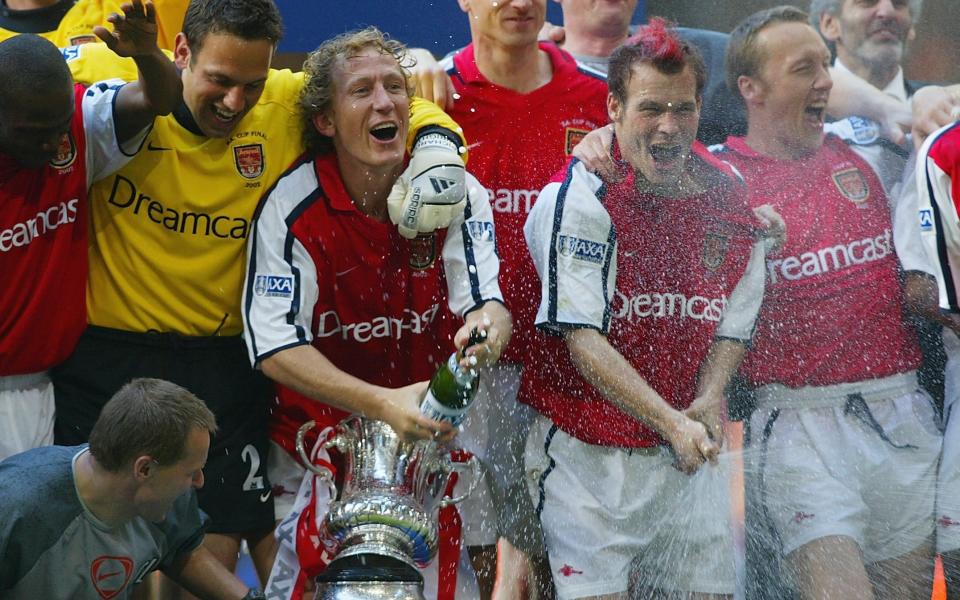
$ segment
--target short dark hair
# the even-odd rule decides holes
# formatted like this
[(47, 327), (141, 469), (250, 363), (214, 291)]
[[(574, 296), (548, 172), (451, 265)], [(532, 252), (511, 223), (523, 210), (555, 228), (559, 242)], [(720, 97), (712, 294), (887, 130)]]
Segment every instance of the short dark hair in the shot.
[(248, 41), (259, 40), (269, 40), (275, 45), (281, 40), (283, 32), (281, 15), (273, 0), (191, 0), (184, 17), (182, 30), (193, 53), (199, 52), (207, 35), (214, 33), (226, 33)]
[(0, 80), (3, 84), (0, 88), (0, 109), (8, 109), (14, 99), (27, 103), (32, 98), (46, 90), (61, 88), (67, 88), (72, 85), (72, 76), (61, 53), (53, 43), (39, 36), (31, 34), (21, 34), (0, 42)]
[(335, 92), (335, 71), (342, 60), (351, 57), (368, 48), (372, 48), (383, 54), (394, 56), (407, 84), (408, 94), (412, 96), (413, 92), (410, 82), (407, 68), (413, 64), (405, 45), (372, 26), (364, 29), (347, 32), (339, 35), (322, 43), (318, 48), (309, 54), (303, 66), (305, 80), (300, 97), (299, 104), (304, 126), (304, 144), (309, 155), (328, 154), (333, 151), (333, 143), (330, 138), (319, 133), (311, 122), (314, 116), (327, 113), (331, 106)]
[(635, 33), (611, 55), (608, 67), (608, 90), (621, 104), (626, 102), (627, 90), (632, 74), (632, 69), (635, 64), (650, 64), (663, 74), (676, 74), (682, 72), (685, 67), (690, 66), (696, 78), (696, 96), (701, 98), (706, 80), (706, 74), (704, 62), (700, 54), (694, 46), (680, 39), (663, 18), (657, 17), (650, 20), (649, 24), (638, 27)]
[(89, 451), (99, 464), (108, 471), (117, 472), (141, 456), (150, 456), (162, 465), (170, 465), (180, 460), (184, 454), (188, 435), (193, 429), (202, 428), (211, 433), (216, 433), (215, 416), (200, 399), (179, 385), (161, 379), (139, 378), (129, 382), (114, 395), (103, 408), (89, 437)]
[(794, 6), (782, 5), (753, 13), (740, 22), (730, 34), (726, 55), (726, 74), (728, 87), (740, 97), (738, 81), (740, 76), (755, 77), (761, 70), (765, 60), (756, 38), (763, 29), (774, 24), (796, 22), (808, 24), (808, 14)]

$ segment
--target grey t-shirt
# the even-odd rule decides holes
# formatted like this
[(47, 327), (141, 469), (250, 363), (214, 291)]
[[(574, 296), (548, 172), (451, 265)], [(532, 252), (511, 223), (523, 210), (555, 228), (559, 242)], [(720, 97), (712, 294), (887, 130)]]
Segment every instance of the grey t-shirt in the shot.
[(182, 495), (161, 523), (152, 523), (140, 517), (115, 528), (108, 527), (87, 510), (77, 493), (73, 471), (74, 459), (87, 450), (85, 445), (73, 447), (52, 446), (31, 450), (0, 462), (0, 599), (129, 598), (134, 585), (151, 572), (169, 566), (177, 556), (192, 551), (201, 543), (207, 518), (198, 508), (195, 491)]

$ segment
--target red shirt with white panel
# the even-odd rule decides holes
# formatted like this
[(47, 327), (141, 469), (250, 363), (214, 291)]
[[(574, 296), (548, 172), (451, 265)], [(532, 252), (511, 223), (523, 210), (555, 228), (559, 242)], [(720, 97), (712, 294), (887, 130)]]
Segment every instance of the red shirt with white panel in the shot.
[(575, 145), (590, 131), (609, 122), (606, 107), (607, 84), (604, 75), (578, 65), (572, 56), (550, 43), (542, 42), (539, 47), (550, 59), (553, 70), (551, 81), (530, 93), (519, 93), (492, 83), (482, 75), (475, 63), (473, 43), (443, 62), (459, 96), (449, 114), (460, 125), (469, 144), (469, 169), (488, 190), (497, 228), (499, 256), (504, 266), (500, 283), (514, 322), (513, 336), (501, 359), (521, 363), (525, 342), (532, 335), (534, 314), (539, 301), (535, 270), (531, 264), (522, 231), (524, 222), (541, 189), (567, 162)]
[(733, 165), (747, 181), (751, 207), (770, 203), (786, 221), (787, 239), (784, 248), (767, 258), (767, 287), (754, 344), (741, 369), (755, 387), (776, 382), (790, 387), (823, 386), (885, 377), (917, 369), (921, 360), (915, 333), (902, 321), (902, 294), (893, 242), (890, 208), (883, 188), (872, 168), (839, 138), (828, 134), (822, 146), (813, 155), (797, 160), (780, 160), (764, 156), (751, 149), (742, 138), (733, 137), (714, 149), (717, 156)]
[(122, 82), (100, 82), (87, 89), (74, 85), (75, 110), (68, 134), (62, 138), (57, 156), (40, 168), (24, 168), (11, 156), (0, 154), (0, 272), (5, 283), (0, 302), (0, 376), (40, 372), (56, 365), (69, 355), (86, 325), (87, 235), (87, 193), (92, 182), (114, 172), (132, 157), (143, 138), (142, 134), (126, 144), (126, 153), (117, 142), (113, 110), (116, 93)]
[[(336, 156), (332, 153), (312, 160), (301, 159), (278, 181), (259, 206), (248, 248), (248, 267), (243, 300), (246, 339), (252, 362), (257, 364), (279, 351), (310, 343), (339, 369), (374, 385), (398, 387), (429, 379), (454, 350), (453, 335), (461, 323), (459, 318), (489, 300), (503, 301), (497, 281), (499, 263), (496, 255), (494, 225), (485, 189), (471, 176), (467, 174), (468, 201), (465, 211), (446, 229), (412, 240), (401, 237), (393, 224), (374, 220), (359, 211), (347, 193), (339, 173)], [(278, 385), (278, 406), (272, 410), (271, 438), (296, 457), (293, 445), (297, 429), (308, 420), (316, 420), (318, 429), (336, 424), (349, 414)]]
[(620, 184), (607, 185), (576, 160), (565, 171), (562, 180), (545, 186), (527, 221), (524, 231), (541, 281), (541, 297), (535, 323), (541, 331), (529, 348), (519, 396), (573, 437), (590, 444), (628, 448), (661, 445), (666, 443), (656, 432), (610, 403), (578, 373), (562, 336), (567, 329), (596, 328), (664, 400), (679, 410), (690, 406), (696, 395), (697, 375), (709, 349), (718, 337), (748, 343), (763, 295), (764, 243), (755, 241), (744, 186), (727, 168), (696, 142), (692, 159), (704, 182), (705, 192), (683, 198), (667, 198), (636, 192), (632, 169)]
[(960, 301), (958, 297), (958, 284), (960, 280), (960, 123), (952, 123), (932, 134), (925, 142), (919, 154), (916, 168), (918, 199), (917, 216), (921, 240), (939, 287), (939, 304), (941, 309), (952, 312), (960, 312)]

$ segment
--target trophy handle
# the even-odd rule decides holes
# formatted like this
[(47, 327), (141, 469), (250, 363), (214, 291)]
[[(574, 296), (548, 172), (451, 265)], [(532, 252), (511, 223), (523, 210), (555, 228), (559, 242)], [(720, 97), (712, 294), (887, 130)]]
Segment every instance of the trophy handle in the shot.
[[(310, 430), (314, 429), (316, 425), (314, 419), (304, 423), (297, 431), (295, 445), (301, 463), (305, 468), (321, 477), (321, 479), (332, 482), (331, 475), (329, 471), (320, 468), (313, 464), (305, 447), (305, 436)], [(323, 448), (328, 449), (337, 444), (339, 435), (331, 439), (323, 444)]]
[(467, 490), (462, 495), (455, 497), (441, 499), (439, 506), (442, 508), (460, 503), (473, 493), (483, 476), (479, 459), (475, 456), (471, 456), (466, 464), (453, 462), (448, 456), (445, 460), (445, 468), (448, 472), (465, 470), (468, 465), (471, 470), (471, 480)]

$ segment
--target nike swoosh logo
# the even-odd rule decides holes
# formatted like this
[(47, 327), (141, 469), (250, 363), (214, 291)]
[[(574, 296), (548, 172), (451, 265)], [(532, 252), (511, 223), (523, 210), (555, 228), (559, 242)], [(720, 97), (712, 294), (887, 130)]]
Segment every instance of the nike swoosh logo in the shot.
[(624, 252), (624, 257), (626, 258), (630, 258), (636, 255), (640, 251), (632, 251), (630, 252)]
[(271, 495), (271, 491), (269, 490), (263, 494), (259, 497), (261, 503), (265, 503), (270, 497)]
[(117, 572), (114, 572), (106, 573), (98, 575), (98, 581), (102, 581), (108, 578), (123, 574), (122, 570)]
[(339, 277), (351, 272), (352, 271), (360, 267), (358, 266), (360, 265), (356, 265), (343, 271), (337, 272), (335, 273), (335, 277)]
[(170, 151), (173, 149), (171, 148), (156, 146), (154, 145), (152, 141), (148, 143), (147, 149), (150, 151)]
[(483, 141), (479, 141), (470, 144), (466, 147), (468, 151), (473, 149), (477, 147), (483, 143)]

